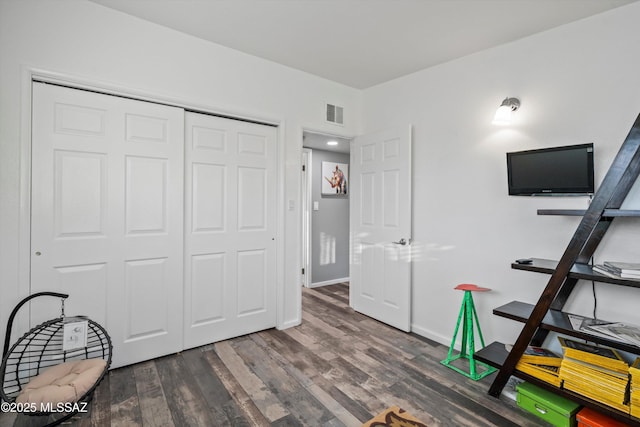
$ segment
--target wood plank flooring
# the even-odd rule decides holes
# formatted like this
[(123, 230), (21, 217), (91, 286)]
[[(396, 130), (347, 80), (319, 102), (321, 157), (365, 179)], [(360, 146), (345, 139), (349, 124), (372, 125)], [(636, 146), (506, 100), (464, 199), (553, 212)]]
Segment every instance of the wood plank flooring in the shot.
[[(300, 326), (281, 331), (267, 330), (130, 366), (112, 370), (97, 389), (89, 413), (78, 415), (63, 424), (77, 427), (104, 426), (240, 426), (308, 426), (315, 427), (358, 426), (391, 405), (399, 405), (430, 426), (449, 426), (512, 427), (548, 425), (521, 410), (511, 400), (490, 398), (486, 393), (494, 374), (476, 383), (442, 365), (438, 362), (446, 357), (447, 347), (414, 335), (401, 332), (351, 310), (348, 306), (348, 285), (340, 284), (303, 290), (303, 321)], [(0, 427), (42, 424), (42, 420), (0, 413)]]

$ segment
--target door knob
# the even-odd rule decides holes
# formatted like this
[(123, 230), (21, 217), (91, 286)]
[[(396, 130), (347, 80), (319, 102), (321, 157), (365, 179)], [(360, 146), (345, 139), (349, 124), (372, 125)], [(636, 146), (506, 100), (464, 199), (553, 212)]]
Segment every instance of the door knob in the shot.
[(36, 256), (40, 256), (41, 254), (41, 252), (40, 251), (36, 251), (35, 254)]
[(407, 244), (407, 240), (403, 238), (402, 238), (397, 242), (391, 242), (395, 244), (403, 245), (403, 246)]

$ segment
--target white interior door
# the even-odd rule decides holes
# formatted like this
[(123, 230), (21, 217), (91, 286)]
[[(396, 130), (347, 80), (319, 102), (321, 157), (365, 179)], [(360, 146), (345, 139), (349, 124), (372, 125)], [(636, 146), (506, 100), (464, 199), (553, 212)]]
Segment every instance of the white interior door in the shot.
[(276, 323), (276, 128), (268, 126), (194, 113), (186, 113), (186, 177), (185, 250), (185, 349), (273, 327)]
[(411, 240), (412, 233), (411, 214), (411, 127), (407, 126), (355, 138), (351, 146), (350, 211), (351, 246), (350, 267), (350, 304), (357, 311), (407, 332), (410, 330), (411, 308)]
[[(31, 292), (56, 291), (70, 294), (66, 304), (66, 315), (86, 314), (106, 328), (114, 343), (113, 368), (177, 351), (182, 349), (184, 113), (183, 109), (40, 83), (33, 83), (32, 155)], [(34, 300), (31, 313), (33, 324), (59, 315), (59, 303), (45, 298)]]

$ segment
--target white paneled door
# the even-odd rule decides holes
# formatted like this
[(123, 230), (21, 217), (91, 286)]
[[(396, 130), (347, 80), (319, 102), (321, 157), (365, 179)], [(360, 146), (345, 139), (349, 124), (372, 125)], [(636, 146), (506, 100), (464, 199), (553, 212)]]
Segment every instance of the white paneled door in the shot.
[[(114, 343), (114, 367), (120, 366), (182, 350), (183, 275), (184, 109), (40, 83), (33, 83), (32, 148), (32, 192), (31, 293), (48, 290), (69, 293), (66, 314), (85, 314), (106, 327)], [(59, 315), (59, 303), (45, 298), (35, 300), (31, 310), (33, 324)]]
[(186, 134), (185, 285), (185, 349), (276, 326), (276, 241), (276, 128), (267, 126), (193, 113), (186, 113)]
[(409, 331), (411, 316), (411, 239), (412, 233), (411, 214), (412, 210), (411, 195), (411, 128), (407, 126), (355, 138), (351, 146), (350, 212), (351, 247), (350, 268), (350, 304), (355, 310), (402, 330)]

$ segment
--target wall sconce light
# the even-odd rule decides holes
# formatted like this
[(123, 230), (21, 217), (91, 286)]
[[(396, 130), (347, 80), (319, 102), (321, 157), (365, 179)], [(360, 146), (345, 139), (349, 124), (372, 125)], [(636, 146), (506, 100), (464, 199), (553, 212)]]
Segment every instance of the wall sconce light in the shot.
[(516, 98), (512, 98), (506, 97), (502, 102), (498, 109), (496, 111), (492, 124), (497, 125), (507, 125), (512, 122), (512, 118), (513, 112), (517, 110), (520, 106), (520, 101)]

